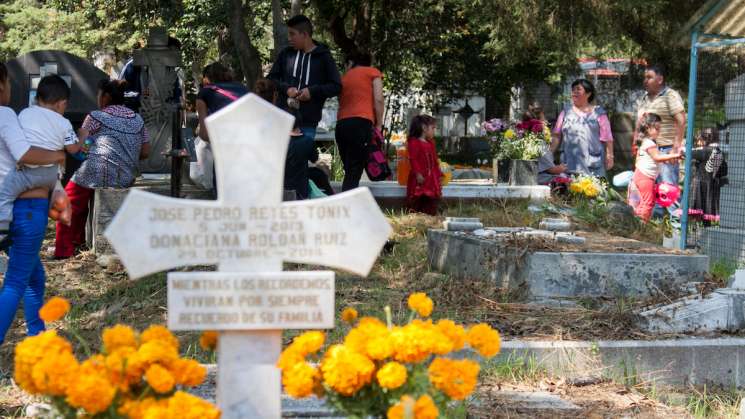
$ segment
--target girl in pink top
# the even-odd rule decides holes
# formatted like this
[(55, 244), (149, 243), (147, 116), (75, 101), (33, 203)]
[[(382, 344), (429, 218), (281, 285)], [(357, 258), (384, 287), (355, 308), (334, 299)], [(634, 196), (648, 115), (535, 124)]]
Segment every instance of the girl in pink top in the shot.
[[(634, 175), (629, 190), (629, 203), (634, 209), (635, 214), (645, 222), (649, 221), (655, 204), (654, 184), (659, 171), (657, 163), (680, 158), (680, 153), (662, 155), (659, 151), (655, 140), (659, 137), (661, 119), (659, 115), (652, 113), (643, 115), (640, 127), (640, 132), (643, 136), (641, 145), (638, 151)], [(634, 199), (633, 194), (638, 194), (638, 199)]]

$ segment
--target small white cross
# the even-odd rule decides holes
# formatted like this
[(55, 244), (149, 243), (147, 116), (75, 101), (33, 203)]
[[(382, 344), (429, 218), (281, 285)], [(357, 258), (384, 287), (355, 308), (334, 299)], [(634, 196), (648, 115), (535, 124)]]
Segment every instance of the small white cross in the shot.
[(130, 192), (105, 233), (132, 278), (185, 265), (217, 264), (220, 272), (169, 274), (169, 326), (173, 329), (189, 330), (221, 329), (218, 348), (218, 402), (225, 418), (280, 418), (280, 376), (275, 364), (281, 351), (281, 328), (333, 328), (333, 272), (282, 272), (282, 262), (308, 263), (338, 268), (366, 276), (392, 230), (368, 189), (360, 188), (323, 199), (282, 203), (284, 164), (293, 117), (254, 95), (249, 94), (207, 118), (217, 170), (218, 201), (204, 201), (176, 199), (135, 190)]

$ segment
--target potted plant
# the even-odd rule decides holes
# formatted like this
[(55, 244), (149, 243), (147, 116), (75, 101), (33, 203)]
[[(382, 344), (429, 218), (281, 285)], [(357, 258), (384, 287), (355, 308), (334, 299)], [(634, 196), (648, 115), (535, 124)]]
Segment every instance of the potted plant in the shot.
[(499, 119), (493, 119), (483, 124), (484, 131), (490, 137), (493, 155), (497, 158), (493, 166), (498, 175), (494, 178), (512, 185), (532, 185), (536, 184), (538, 169), (537, 160), (547, 151), (550, 140), (550, 133), (545, 123), (539, 120), (530, 120), (509, 126)]

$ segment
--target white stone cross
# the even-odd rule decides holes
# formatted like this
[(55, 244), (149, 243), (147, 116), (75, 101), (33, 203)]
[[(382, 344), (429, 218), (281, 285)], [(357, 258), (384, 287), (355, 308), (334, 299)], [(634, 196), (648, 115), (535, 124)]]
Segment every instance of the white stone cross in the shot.
[(360, 188), (326, 198), (309, 201), (282, 202), (284, 165), (293, 117), (250, 93), (206, 119), (216, 162), (218, 201), (206, 201), (176, 199), (132, 189), (105, 233), (132, 278), (181, 266), (217, 264), (220, 272), (172, 273), (168, 275), (168, 325), (174, 330), (221, 330), (218, 346), (218, 404), (225, 418), (279, 418), (281, 414), (280, 372), (275, 365), (281, 349), (282, 328), (332, 328), (334, 320), (334, 272), (282, 272), (282, 262), (308, 263), (343, 269), (363, 276), (368, 274), (391, 231), (390, 226), (367, 188)]

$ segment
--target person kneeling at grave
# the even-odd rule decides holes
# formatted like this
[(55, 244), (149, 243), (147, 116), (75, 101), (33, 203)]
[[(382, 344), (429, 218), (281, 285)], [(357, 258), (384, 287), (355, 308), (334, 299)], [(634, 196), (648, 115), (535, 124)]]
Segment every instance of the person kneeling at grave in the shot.
[(126, 82), (119, 80), (103, 80), (99, 82), (97, 99), (100, 110), (94, 111), (87, 115), (81, 127), (80, 134), (82, 138), (92, 137), (93, 141), (88, 152), (88, 156), (67, 184), (65, 190), (70, 200), (72, 208), (71, 226), (57, 222), (54, 258), (62, 259), (71, 257), (77, 247), (85, 244), (85, 226), (88, 213), (88, 207), (94, 188), (127, 188), (133, 184), (138, 172), (139, 161), (148, 157), (150, 150), (150, 146), (144, 122), (140, 115), (124, 106)]
[[(306, 199), (310, 197), (310, 181), (312, 181), (326, 193), (333, 192), (327, 177), (321, 169), (314, 167), (308, 167), (308, 162), (316, 162), (319, 158), (313, 139), (305, 135), (300, 129), (302, 116), (296, 107), (290, 106), (291, 112), (295, 118), (295, 123), (290, 134), (291, 138), (288, 147), (284, 176), (284, 189), (295, 191), (297, 199)], [(254, 92), (265, 100), (276, 105), (277, 96), (276, 84), (271, 80), (262, 78), (256, 81)]]

